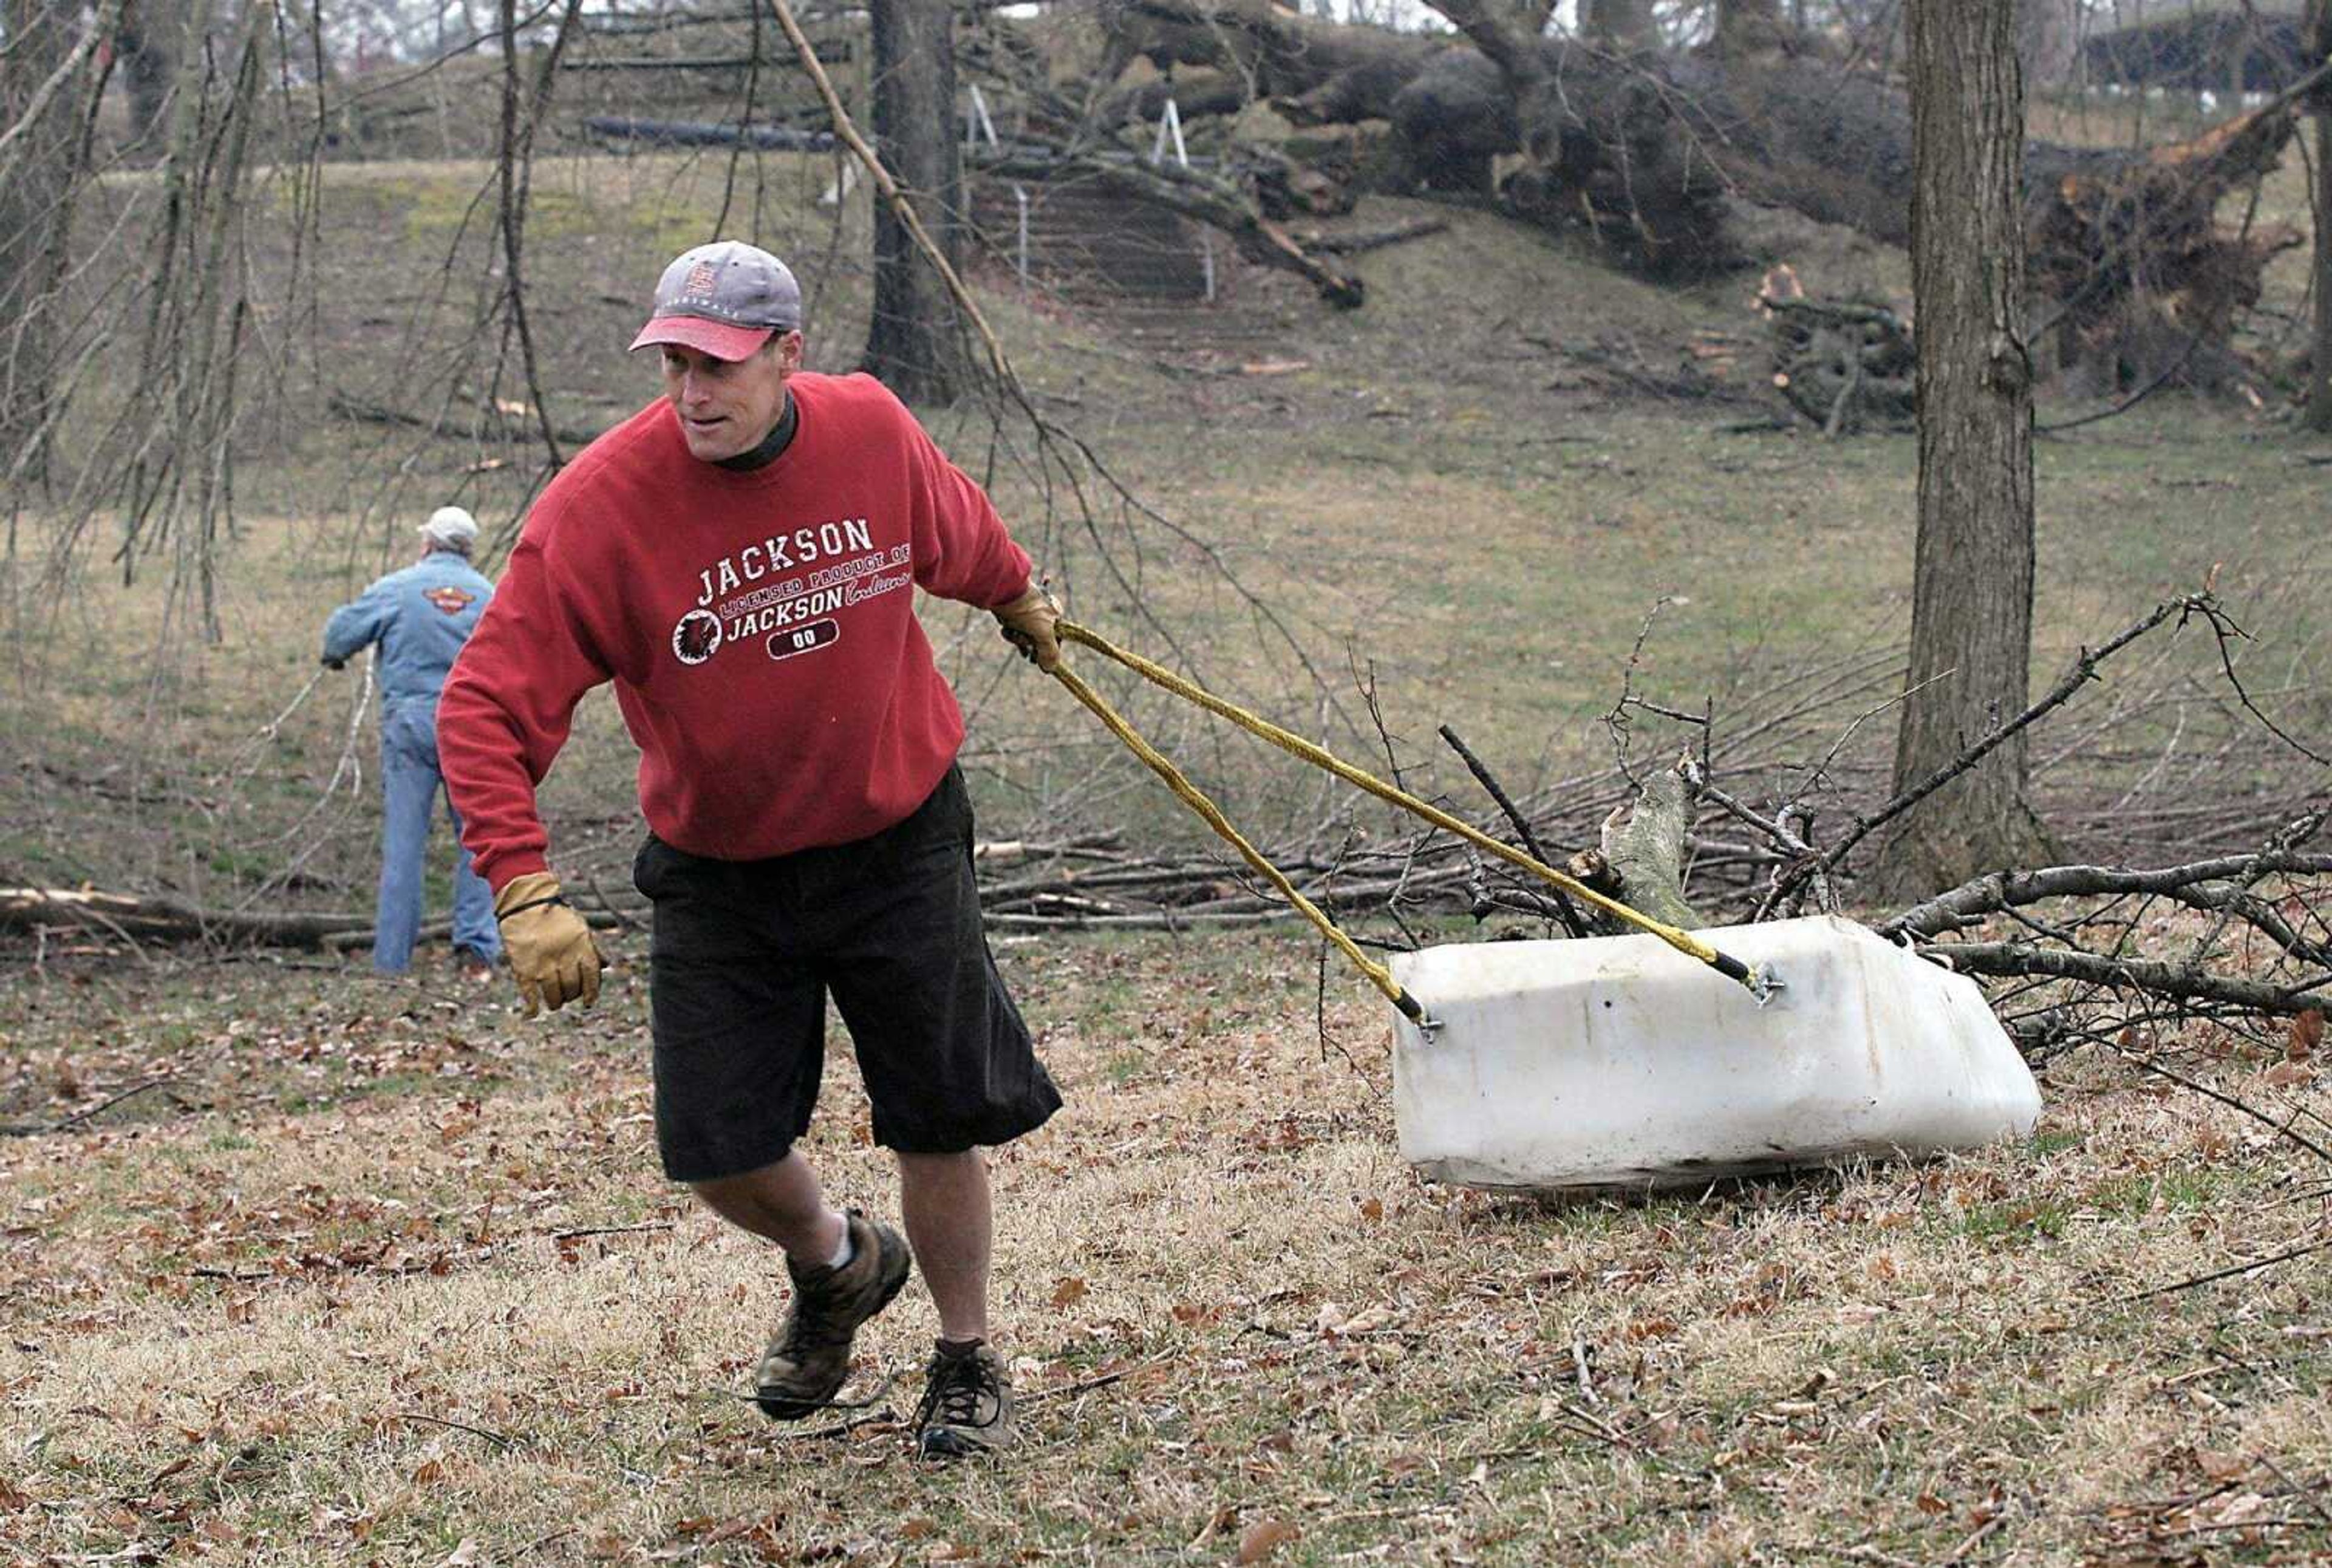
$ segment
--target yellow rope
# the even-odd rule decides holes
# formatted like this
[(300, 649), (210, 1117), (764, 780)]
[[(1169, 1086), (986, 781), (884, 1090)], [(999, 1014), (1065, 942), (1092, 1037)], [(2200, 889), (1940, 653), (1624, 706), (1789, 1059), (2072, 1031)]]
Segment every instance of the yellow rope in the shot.
[(1381, 965), (1365, 955), (1334, 923), (1305, 896), (1226, 818), (1218, 807), (1118, 713), (1108, 702), (1064, 664), (1053, 672), (1056, 679), (1164, 780), (1170, 789), (1229, 843), (1366, 976), (1405, 1016), (1422, 1022), (1422, 1009)]
[[(1210, 693), (1154, 662), (1118, 647), (1088, 628), (1063, 619), (1056, 629), (1060, 641), (1090, 647), (1153, 683), (1380, 798), (1401, 808), (1672, 946), (1763, 994), (1764, 983), (1749, 966), (1723, 953), (1690, 932), (1660, 922), (1612, 899), (1422, 799), (1378, 779), (1310, 741)], [(1297, 895), (1286, 883), (1170, 764), (1132, 731), (1102, 698), (1064, 664), (1053, 673), (1223, 835), (1324, 930), (1333, 932), (1324, 917)], [(1333, 936), (1390, 997), (1399, 991), (1387, 972), (1363, 957), (1337, 932)]]

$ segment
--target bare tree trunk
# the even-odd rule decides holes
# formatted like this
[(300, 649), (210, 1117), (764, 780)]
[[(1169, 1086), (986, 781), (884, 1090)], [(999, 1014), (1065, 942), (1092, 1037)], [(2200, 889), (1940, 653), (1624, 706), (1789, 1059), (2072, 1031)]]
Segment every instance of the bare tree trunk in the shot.
[(2019, 62), (2029, 91), (2061, 85), (2070, 74), (2075, 57), (2080, 0), (2017, 0), (2017, 42)]
[(500, 0), (500, 29), (503, 63), (501, 135), (498, 147), (499, 230), (502, 241), (505, 324), (504, 354), (514, 338), (528, 396), (550, 466), (562, 467), (566, 460), (543, 387), (534, 336), (527, 309), (522, 260), (524, 226), (530, 196), (532, 145), (546, 110), (559, 60), (575, 26), (582, 0), (566, 0), (555, 34), (537, 63), (531, 92), (523, 91), (519, 74), (520, 31), (514, 0)]
[(118, 36), (121, 65), (129, 101), (131, 141), (148, 153), (158, 150), (167, 130), (164, 115), (185, 41), (186, 16), (183, 0), (133, 0), (125, 8)]
[(1631, 53), (1656, 49), (1659, 43), (1651, 0), (1586, 0), (1583, 9), (1584, 31), (1589, 40), (1614, 52)]
[(1729, 57), (1738, 57), (1773, 48), (1787, 34), (1780, 12), (1779, 0), (1718, 0), (1716, 46), (1717, 53)]
[[(952, 11), (947, 0), (874, 0), (873, 6), (874, 130), (882, 159), (903, 189), (921, 223), (951, 266), (961, 270), (963, 191), (956, 107)], [(885, 202), (874, 205), (873, 314), (862, 366), (910, 403), (951, 403), (968, 380), (965, 345), (944, 281), (920, 252), (905, 225)]]
[[(2306, 104), (2315, 131), (2313, 281), (2311, 292), (2314, 318), (2312, 353), (2303, 418), (2306, 428), (2318, 434), (2332, 433), (2332, 88), (2311, 94)], [(2311, 0), (2306, 31), (2318, 59), (2332, 42), (2332, 0)]]
[[(1915, 170), (1912, 259), (1918, 325), (1919, 482), (1909, 684), (1893, 772), (1898, 791), (1923, 779), (2027, 706), (2033, 582), (2032, 377), (2023, 320), (2026, 240), (2021, 192), (2024, 102), (2015, 48), (2015, 0), (1912, 0), (1909, 30)], [(1921, 895), (1991, 868), (2034, 863), (2046, 839), (2025, 801), (2026, 749), (2021, 732), (1907, 816), (1879, 853), (1879, 884)]]
[(35, 0), (0, 0), (0, 26), (7, 48), (0, 56), (0, 133), (13, 139), (0, 170), (0, 474), (41, 475), (46, 473), (48, 418), (56, 370), (58, 283), (78, 162), (77, 93), (64, 91), (60, 73), (68, 73), (75, 43), (77, 9)]

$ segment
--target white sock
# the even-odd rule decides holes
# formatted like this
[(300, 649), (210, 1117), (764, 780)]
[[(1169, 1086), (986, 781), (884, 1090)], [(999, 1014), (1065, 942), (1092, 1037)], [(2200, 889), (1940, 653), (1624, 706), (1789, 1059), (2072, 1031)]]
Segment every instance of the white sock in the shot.
[(847, 1265), (855, 1254), (849, 1224), (846, 1216), (843, 1225), (840, 1242), (836, 1251), (828, 1261), (828, 1267), (838, 1269)]

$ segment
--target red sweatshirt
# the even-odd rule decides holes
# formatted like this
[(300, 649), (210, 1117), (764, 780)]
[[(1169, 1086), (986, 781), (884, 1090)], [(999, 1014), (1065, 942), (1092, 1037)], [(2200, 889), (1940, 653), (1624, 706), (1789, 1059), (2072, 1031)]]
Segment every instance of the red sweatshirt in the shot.
[(609, 680), (640, 752), (639, 795), (648, 826), (663, 840), (693, 855), (742, 861), (864, 838), (910, 816), (946, 773), (964, 736), (961, 715), (913, 611), (913, 588), (991, 608), (1026, 590), (1031, 565), (979, 487), (943, 456), (894, 396), (871, 377), (802, 374), (789, 379), (800, 422), (786, 452), (762, 469), (738, 473), (690, 456), (670, 403), (660, 400), (591, 444), (536, 501), (491, 606), (446, 681), (437, 714), (440, 762), (478, 870), (497, 891), (515, 875), (546, 869), (547, 838), (534, 795), (568, 735), (574, 705), (589, 688)]

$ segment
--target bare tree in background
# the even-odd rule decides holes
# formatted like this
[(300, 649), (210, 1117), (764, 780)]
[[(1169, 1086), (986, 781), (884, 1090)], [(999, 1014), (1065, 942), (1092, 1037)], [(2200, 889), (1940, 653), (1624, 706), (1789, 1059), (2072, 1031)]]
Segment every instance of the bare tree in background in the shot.
[[(2022, 204), (2023, 91), (2016, 49), (2016, 0), (1913, 0), (1908, 17), (1916, 190), (1912, 220), (1913, 282), (1917, 312), (1918, 508), (1909, 676), (1893, 773), (1898, 794), (1951, 765), (1973, 744), (2027, 705), (2034, 570), (2031, 366), (2024, 331), (2025, 235)], [(2021, 731), (1908, 814), (1880, 852), (1880, 885), (1915, 896), (2002, 866), (2034, 864), (2046, 853), (2047, 839), (2026, 801), (2027, 747)]]
[(184, 0), (128, 0), (117, 34), (120, 68), (129, 104), (130, 138), (134, 145), (149, 152), (158, 151), (167, 129), (164, 119), (169, 93), (186, 41), (186, 6)]
[[(2310, 93), (2306, 105), (2315, 133), (2313, 208), (2315, 216), (2312, 283), (2313, 327), (2312, 351), (2303, 418), (2306, 428), (2317, 434), (2332, 433), (2332, 85)], [(2323, 59), (2332, 48), (2332, 0), (2310, 0), (2305, 30), (2314, 58)]]
[(1719, 53), (1733, 56), (1747, 55), (1773, 47), (1786, 35), (1779, 0), (1717, 0), (1716, 45)]
[(1620, 53), (1654, 50), (1660, 43), (1652, 0), (1585, 0), (1582, 9), (1584, 33), (1592, 42)]
[(2081, 0), (2016, 0), (2017, 55), (2028, 93), (2060, 86), (2069, 78), (2078, 51)]
[(81, 115), (87, 95), (73, 89), (91, 58), (91, 38), (79, 33), (79, 9), (36, 0), (0, 0), (0, 478), (45, 475), (61, 331), (62, 285), (72, 201), (82, 160)]
[[(961, 269), (964, 190), (958, 143), (952, 11), (947, 0), (874, 0), (872, 14), (874, 131), (881, 156), (950, 265)], [(884, 202), (874, 204), (873, 312), (863, 366), (910, 403), (951, 403), (966, 384), (966, 352), (948, 290), (937, 271), (922, 256), (904, 225)]]

